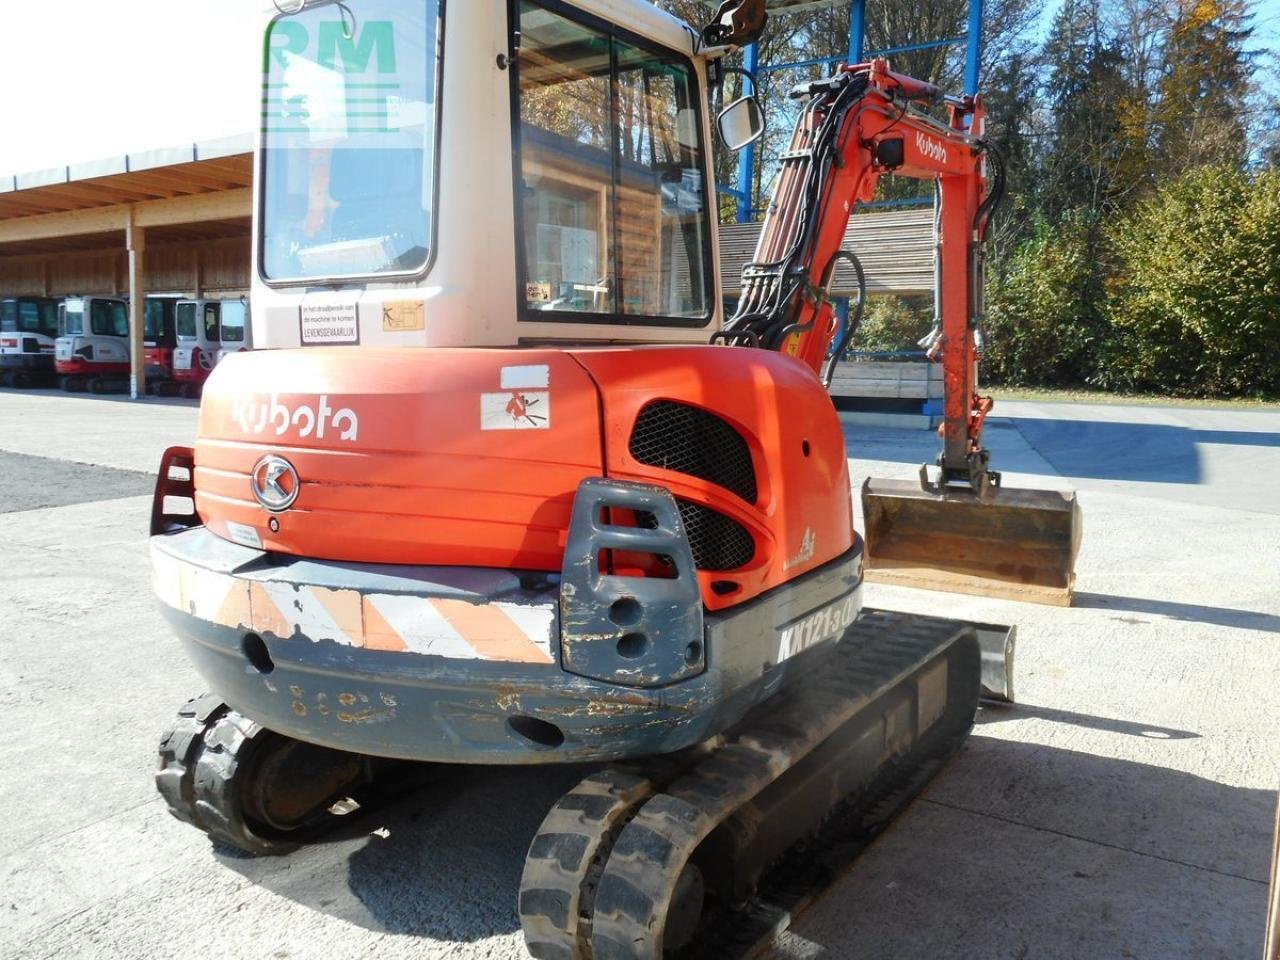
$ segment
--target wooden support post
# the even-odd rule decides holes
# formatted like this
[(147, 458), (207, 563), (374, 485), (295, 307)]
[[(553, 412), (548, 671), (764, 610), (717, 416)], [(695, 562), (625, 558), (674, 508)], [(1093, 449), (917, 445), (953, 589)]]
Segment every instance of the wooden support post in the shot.
[(201, 245), (197, 244), (192, 248), (193, 272), (193, 299), (199, 300), (203, 298), (203, 287), (202, 266)]
[(1280, 960), (1280, 795), (1278, 795), (1276, 824), (1273, 842), (1273, 856), (1270, 883), (1269, 907), (1264, 946), (1264, 960)]
[(128, 253), (129, 307), (129, 349), (131, 369), (130, 388), (131, 399), (137, 400), (146, 396), (146, 379), (144, 347), (145, 300), (146, 296), (145, 279), (145, 228), (139, 226), (131, 214), (126, 229), (126, 244)]

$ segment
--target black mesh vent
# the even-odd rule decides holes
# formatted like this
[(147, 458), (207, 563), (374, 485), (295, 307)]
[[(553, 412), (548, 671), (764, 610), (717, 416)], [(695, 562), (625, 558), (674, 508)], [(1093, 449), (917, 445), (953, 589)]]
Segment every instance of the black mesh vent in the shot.
[[(696, 569), (713, 571), (726, 571), (736, 569), (750, 562), (755, 552), (754, 540), (749, 531), (735, 520), (709, 508), (677, 498), (677, 507), (689, 541)], [(650, 529), (656, 528), (657, 521), (653, 514), (646, 511), (636, 511), (636, 521), (638, 526)]]
[(757, 498), (757, 485), (749, 449), (742, 437), (733, 427), (716, 415), (692, 406), (667, 400), (658, 400), (645, 405), (637, 418), (629, 446), (631, 455), (640, 463), (689, 475), (717, 484), (753, 504)]

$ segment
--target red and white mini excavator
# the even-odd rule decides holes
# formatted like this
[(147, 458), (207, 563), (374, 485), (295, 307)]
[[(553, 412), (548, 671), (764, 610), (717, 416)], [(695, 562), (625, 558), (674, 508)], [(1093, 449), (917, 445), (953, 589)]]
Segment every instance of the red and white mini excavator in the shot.
[[(152, 519), (153, 582), (166, 616), (213, 692), (187, 703), (161, 745), (157, 785), (176, 816), (249, 853), (284, 853), (407, 778), (405, 761), (490, 764), (607, 763), (554, 805), (530, 846), (517, 906), (531, 955), (548, 958), (702, 956), (777, 916), (805, 862), (856, 848), (930, 778), (969, 733), (981, 695), (1009, 699), (1013, 630), (862, 608), (863, 542), (855, 532), (845, 440), (821, 375), (848, 338), (826, 295), (848, 217), (886, 172), (939, 180), (943, 323), (937, 351), (947, 370), (949, 420), (941, 481), (896, 505), (899, 514), (967, 498), (1008, 514), (987, 470), (973, 377), (983, 231), (1000, 191), (988, 188), (980, 104), (955, 99), (937, 121), (938, 90), (893, 73), (884, 61), (849, 65), (800, 92), (806, 100), (736, 315), (721, 316), (709, 105), (723, 78), (723, 58), (764, 28), (763, 1), (727, 3), (701, 32), (638, 0), (292, 2), (267, 28), (264, 120), (254, 225), (253, 351), (226, 358), (206, 381), (196, 447), (169, 449), (160, 468)], [(718, 128), (730, 147), (760, 134), (760, 108), (748, 97), (723, 110)]]

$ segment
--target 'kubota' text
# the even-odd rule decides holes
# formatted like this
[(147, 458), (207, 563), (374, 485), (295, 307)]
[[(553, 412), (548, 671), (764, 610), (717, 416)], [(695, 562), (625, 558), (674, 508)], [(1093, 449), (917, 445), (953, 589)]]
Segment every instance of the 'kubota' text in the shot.
[(338, 440), (354, 442), (358, 440), (359, 422), (357, 414), (350, 408), (332, 409), (326, 395), (321, 395), (314, 405), (304, 404), (292, 407), (280, 402), (276, 394), (272, 394), (269, 400), (260, 400), (251, 396), (238, 398), (232, 410), (232, 420), (244, 433), (260, 435), (269, 431), (278, 437), (284, 436), (293, 428), (297, 428), (297, 438), (304, 439), (313, 437), (322, 440), (336, 432)]
[(915, 135), (916, 146), (924, 156), (940, 163), (947, 163), (947, 150), (943, 144), (917, 131)]

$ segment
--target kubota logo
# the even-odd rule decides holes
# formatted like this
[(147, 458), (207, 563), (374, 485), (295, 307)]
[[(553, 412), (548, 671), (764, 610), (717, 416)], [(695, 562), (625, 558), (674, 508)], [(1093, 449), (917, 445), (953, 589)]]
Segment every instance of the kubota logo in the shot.
[(284, 436), (293, 426), (298, 429), (297, 436), (301, 439), (312, 437), (323, 440), (328, 432), (337, 431), (339, 440), (354, 442), (358, 439), (359, 422), (357, 414), (350, 408), (332, 409), (326, 395), (321, 395), (314, 406), (305, 403), (293, 408), (280, 402), (276, 394), (272, 394), (269, 400), (260, 400), (251, 396), (238, 398), (232, 410), (232, 420), (243, 433), (261, 435), (270, 430), (276, 437)]
[(279, 512), (289, 509), (297, 498), (300, 491), (300, 480), (295, 468), (284, 458), (269, 454), (255, 465), (251, 475), (251, 486), (254, 496), (262, 506), (273, 512)]
[(915, 135), (916, 146), (923, 155), (941, 163), (945, 163), (947, 159), (947, 151), (943, 144), (917, 131)]

